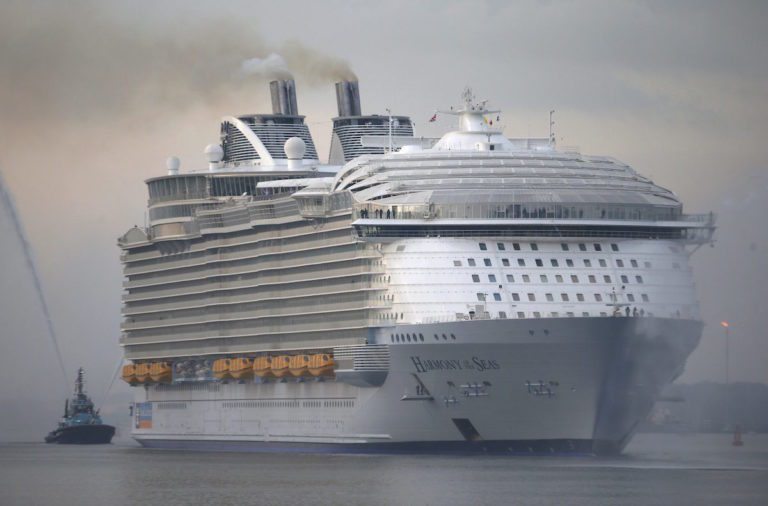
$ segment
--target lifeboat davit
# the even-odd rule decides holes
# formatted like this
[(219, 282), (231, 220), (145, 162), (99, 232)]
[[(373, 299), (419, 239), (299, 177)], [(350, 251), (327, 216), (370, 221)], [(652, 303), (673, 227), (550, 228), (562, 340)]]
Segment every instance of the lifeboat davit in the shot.
[(329, 376), (333, 375), (334, 367), (335, 363), (332, 356), (326, 353), (321, 354), (314, 354), (309, 357), (308, 372), (313, 376), (319, 377), (320, 376)]
[(135, 371), (135, 366), (132, 364), (123, 365), (121, 378), (128, 383), (134, 386), (137, 382)]
[(302, 376), (308, 373), (309, 357), (308, 355), (302, 355), (294, 355), (289, 357), (289, 370), (292, 375), (296, 377)]
[(253, 361), (249, 358), (234, 358), (230, 360), (229, 368), (229, 372), (232, 377), (239, 380), (252, 378), (254, 373), (253, 366)]
[(150, 363), (140, 363), (135, 365), (135, 376), (137, 383), (143, 383), (151, 381), (150, 374)]
[(172, 379), (172, 370), (170, 362), (155, 362), (150, 365), (150, 377), (153, 382), (162, 383), (170, 383)]
[(256, 376), (263, 378), (273, 376), (271, 369), (271, 357), (267, 356), (259, 356), (253, 360), (253, 371)]
[(226, 358), (215, 360), (212, 367), (214, 378), (221, 380), (233, 379), (230, 373), (230, 365), (231, 359)]
[(289, 373), (289, 356), (276, 356), (272, 357), (270, 370), (272, 374), (276, 377), (283, 377)]

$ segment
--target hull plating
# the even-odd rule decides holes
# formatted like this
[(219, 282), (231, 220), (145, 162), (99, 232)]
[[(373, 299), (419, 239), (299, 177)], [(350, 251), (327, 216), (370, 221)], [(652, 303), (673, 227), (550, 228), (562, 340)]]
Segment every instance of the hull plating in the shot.
[[(428, 338), (422, 342), (390, 345), (390, 367), (382, 386), (365, 388), (338, 381), (237, 382), (139, 388), (134, 436), (144, 446), (238, 451), (365, 452), (552, 453), (611, 454), (620, 452), (628, 443), (637, 424), (648, 414), (660, 389), (681, 373), (686, 358), (695, 347), (701, 332), (701, 322), (677, 319), (609, 317), (474, 321), (398, 327), (395, 332), (420, 332)], [(432, 336), (445, 334), (456, 336), (446, 341)], [(390, 330), (376, 338), (382, 343)]]

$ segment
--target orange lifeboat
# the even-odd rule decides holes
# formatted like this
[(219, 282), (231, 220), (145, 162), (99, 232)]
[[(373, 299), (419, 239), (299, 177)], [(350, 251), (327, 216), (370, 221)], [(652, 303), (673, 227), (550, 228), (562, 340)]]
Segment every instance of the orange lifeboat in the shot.
[(326, 353), (321, 354), (314, 354), (309, 357), (308, 372), (314, 376), (328, 376), (333, 375), (334, 367), (335, 363), (332, 356)]
[(135, 385), (137, 382), (135, 371), (135, 366), (132, 364), (123, 365), (121, 378), (125, 381), (131, 385)]
[(271, 369), (271, 357), (267, 356), (259, 356), (253, 360), (253, 370), (255, 375), (262, 378), (269, 377), (273, 375)]
[(298, 377), (299, 377), (308, 373), (309, 356), (303, 354), (301, 355), (294, 355), (289, 357), (289, 370), (292, 375)]
[(172, 373), (171, 364), (168, 362), (155, 362), (150, 365), (150, 370), (149, 372), (151, 380), (158, 383), (170, 383), (172, 378)]
[(272, 374), (276, 377), (283, 377), (289, 373), (289, 356), (276, 356), (272, 357), (270, 370)]
[(232, 379), (230, 372), (230, 367), (231, 359), (226, 358), (215, 360), (212, 367), (214, 378), (221, 380)]
[(253, 368), (253, 361), (249, 358), (234, 358), (230, 360), (229, 371), (232, 377), (239, 380), (242, 379), (248, 379), (252, 378), (254, 373)]
[(150, 363), (140, 363), (135, 365), (135, 378), (138, 383), (144, 383), (150, 381)]

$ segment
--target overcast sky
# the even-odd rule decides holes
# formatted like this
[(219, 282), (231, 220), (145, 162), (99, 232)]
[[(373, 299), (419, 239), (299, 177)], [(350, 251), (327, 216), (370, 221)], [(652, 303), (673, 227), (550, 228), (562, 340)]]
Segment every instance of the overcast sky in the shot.
[[(682, 197), (687, 212), (713, 211), (720, 216), (716, 245), (698, 250), (692, 259), (706, 325), (701, 344), (691, 357), (682, 381), (723, 380), (725, 350), (720, 320), (732, 321), (731, 376), (736, 380), (768, 382), (768, 310), (768, 147), (768, 3), (760, 2), (392, 1), (259, 2), (255, 1), (90, 1), (51, 2), (5, 0), (0, 7), (0, 170), (15, 199), (37, 261), (70, 376), (79, 364), (90, 370), (94, 396), (102, 395), (119, 357), (121, 274), (116, 237), (145, 219), (145, 178), (163, 174), (166, 156), (179, 155), (184, 170), (204, 167), (203, 146), (217, 141), (220, 116), (270, 111), (266, 81), (238, 72), (243, 59), (283, 54), (297, 81), (299, 110), (307, 119), (319, 150), (327, 157), (331, 119), (336, 113), (333, 80), (349, 70), (359, 76), (363, 113), (382, 113), (386, 109), (413, 117), (417, 135), (436, 136), (453, 126), (447, 117), (427, 124), (434, 110), (456, 104), (465, 85), (503, 111), (501, 123), (509, 137), (547, 135), (548, 111), (554, 108), (558, 143), (579, 148), (583, 153), (615, 156)], [(60, 377), (26, 268), (7, 213), (0, 213), (0, 399), (61, 397)]]

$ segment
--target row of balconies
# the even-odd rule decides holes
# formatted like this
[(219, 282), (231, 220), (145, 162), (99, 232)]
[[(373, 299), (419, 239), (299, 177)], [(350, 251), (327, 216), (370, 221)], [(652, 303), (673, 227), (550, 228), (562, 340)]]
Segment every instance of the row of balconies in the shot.
[(259, 271), (239, 279), (222, 281), (192, 282), (186, 285), (176, 284), (163, 290), (162, 285), (141, 289), (136, 292), (132, 291), (123, 297), (124, 302), (151, 300), (162, 298), (176, 297), (226, 291), (234, 291), (270, 285), (274, 287), (324, 280), (335, 280), (344, 278), (383, 273), (383, 267), (372, 264), (373, 259), (369, 257), (325, 262), (308, 266), (285, 273), (281, 270), (263, 272)]

